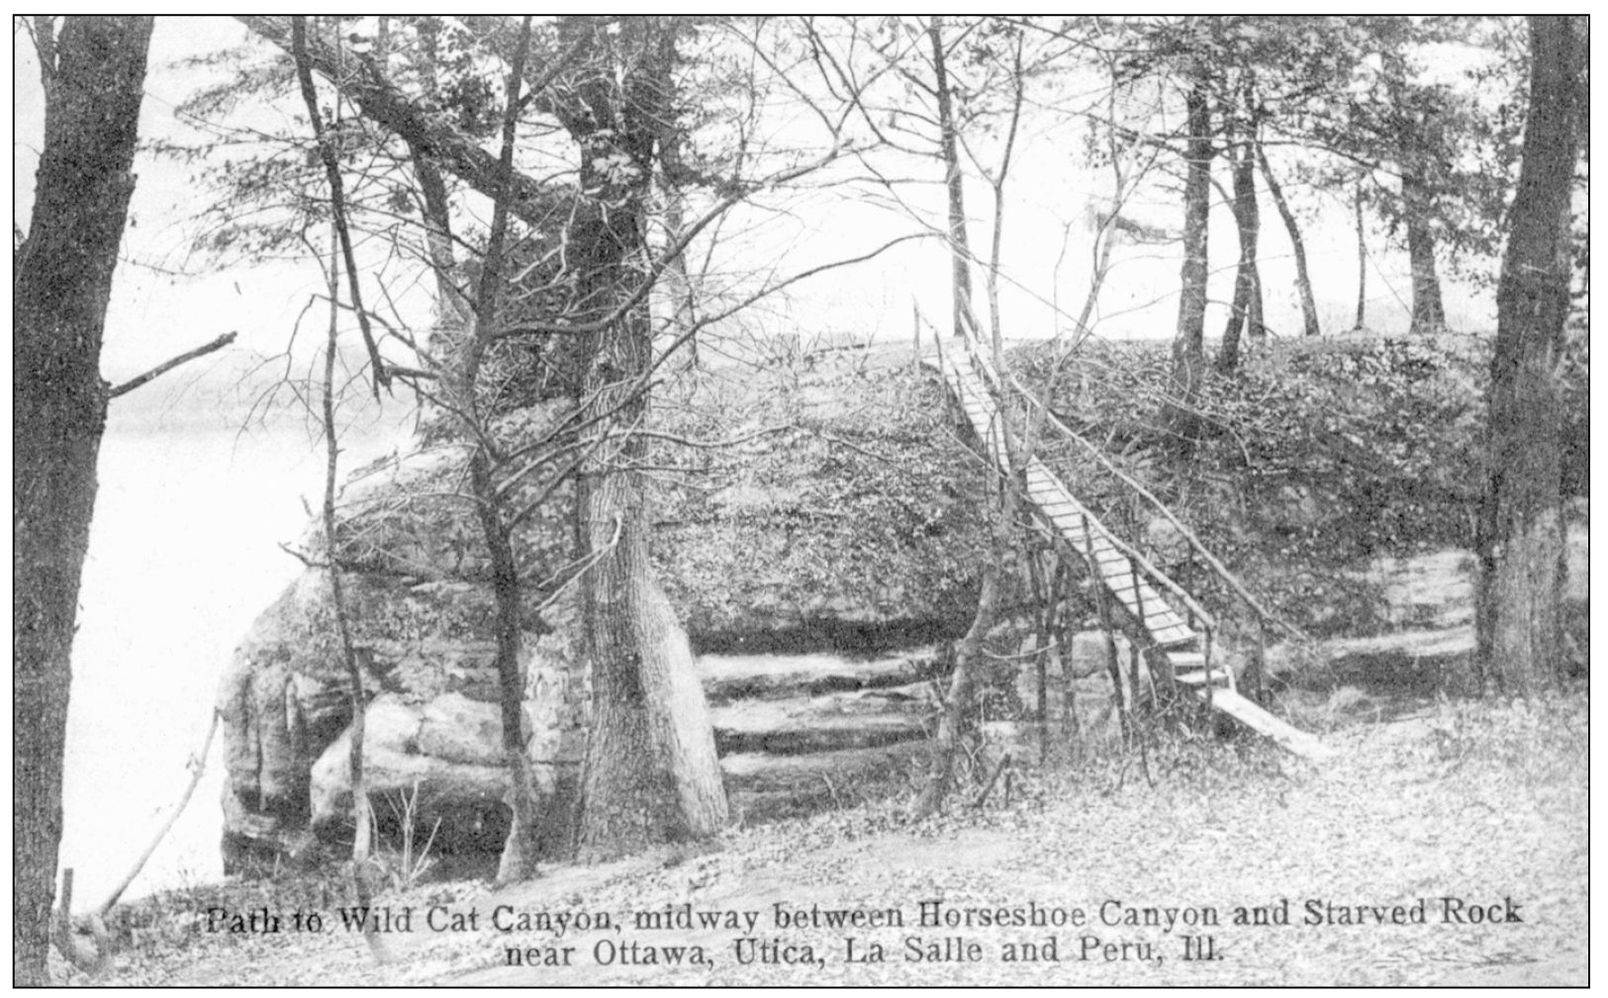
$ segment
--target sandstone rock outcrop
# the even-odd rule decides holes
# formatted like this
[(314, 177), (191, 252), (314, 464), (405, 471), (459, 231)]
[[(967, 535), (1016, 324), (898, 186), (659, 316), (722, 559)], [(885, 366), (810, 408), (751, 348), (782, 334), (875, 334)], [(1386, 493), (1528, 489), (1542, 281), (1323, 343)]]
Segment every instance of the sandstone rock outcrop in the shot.
[[(758, 429), (777, 427), (733, 448), (666, 448), (697, 486), (665, 485), (654, 563), (696, 650), (876, 651), (957, 636), (969, 623), (985, 536), (977, 514), (985, 480), (949, 432), (938, 388), (907, 370), (823, 370), (802, 378), (777, 376), (721, 389), (718, 402), (669, 399), (665, 428), (685, 438), (740, 439)], [(417, 819), (428, 832), (439, 819), (438, 852), (497, 850), (505, 827), (487, 565), (464, 479), (466, 448), (444, 441), (358, 471), (341, 493), (338, 546), (353, 633), (365, 676), (367, 773), (381, 832), (394, 801), (416, 793)], [(349, 841), (351, 804), (345, 761), (352, 706), (322, 568), (310, 567), (256, 622), (235, 653), (220, 690), (227, 758), (224, 848), (226, 870), (303, 854), (314, 840)], [(570, 564), (570, 494), (566, 487), (521, 524), (515, 539), (530, 584), (525, 626), (527, 750), (550, 820), (543, 837), (557, 851), (570, 827), (590, 694), (577, 635), (575, 586), (554, 597), (543, 586)], [(497, 429), (510, 442), (539, 434), (553, 416), (535, 406), (508, 417)], [(920, 723), (872, 719), (896, 734), (866, 738), (893, 741), (921, 733)], [(722, 735), (732, 748), (765, 744), (749, 725)], [(896, 661), (890, 671), (907, 684), (930, 670)], [(315, 528), (302, 546), (311, 562), (325, 558)], [(788, 777), (765, 782), (779, 805)], [(540, 468), (520, 488), (532, 492), (544, 477)], [(864, 741), (856, 730), (844, 747)]]

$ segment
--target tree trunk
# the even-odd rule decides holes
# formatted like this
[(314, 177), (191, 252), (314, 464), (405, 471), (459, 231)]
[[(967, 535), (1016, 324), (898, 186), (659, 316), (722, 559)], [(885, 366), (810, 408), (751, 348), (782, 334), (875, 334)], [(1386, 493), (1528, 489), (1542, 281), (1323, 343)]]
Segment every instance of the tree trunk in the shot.
[(941, 154), (944, 164), (948, 206), (948, 225), (952, 262), (952, 284), (954, 319), (954, 335), (961, 336), (965, 328), (977, 329), (972, 308), (969, 243), (964, 198), (963, 178), (959, 161), (952, 95), (947, 72), (942, 34), (943, 18), (935, 15), (929, 20), (928, 35), (931, 46), (939, 117)]
[(1000, 574), (999, 553), (997, 549), (985, 566), (977, 610), (968, 632), (955, 647), (954, 665), (937, 732), (934, 738), (927, 780), (911, 809), (912, 818), (922, 820), (936, 812), (953, 787), (955, 780), (955, 763), (965, 737), (974, 727), (973, 705), (975, 700), (976, 674), (983, 656), (982, 641), (995, 624), (998, 615)]
[[(697, 839), (718, 833), (727, 822), (727, 803), (707, 707), (686, 635), (653, 577), (649, 554), (650, 517), (643, 474), (634, 468), (648, 460), (648, 439), (632, 433), (621, 445), (588, 464), (580, 485), (584, 550), (597, 561), (586, 573), (585, 602), (594, 709), (586, 752), (579, 846), (582, 858), (596, 862), (659, 843)], [(651, 357), (648, 319), (640, 305), (599, 336), (587, 391), (597, 393), (597, 409), (617, 411), (598, 431), (629, 429), (646, 415), (647, 399), (634, 380), (645, 372)]]
[(1240, 250), (1236, 276), (1236, 287), (1228, 321), (1224, 333), (1218, 367), (1224, 374), (1234, 371), (1239, 366), (1240, 338), (1243, 329), (1254, 341), (1265, 342), (1266, 334), (1263, 315), (1263, 301), (1257, 262), (1260, 216), (1256, 200), (1254, 156), (1248, 144), (1242, 146), (1237, 156), (1231, 152), (1234, 197), (1231, 206), (1235, 218)]
[[(452, 242), (450, 204), (446, 185), (442, 172), (425, 147), (416, 140), (408, 140), (409, 155), (423, 204), (422, 220), (425, 231), (426, 256), (436, 279), (435, 325), (429, 345), (436, 357), (453, 358), (460, 355), (462, 334), (467, 327), (472, 309), (462, 288), (455, 283), (456, 256)], [(434, 17), (424, 17), (417, 22), (421, 53), (420, 85), (427, 100), (434, 101), (437, 97), (436, 81), (439, 43), (439, 23)]]
[(1290, 238), (1297, 272), (1297, 287), (1303, 314), (1304, 335), (1310, 337), (1319, 336), (1321, 332), (1310, 279), (1304, 243), (1297, 220), (1288, 205), (1281, 186), (1269, 167), (1265, 152), (1258, 137), (1255, 148), (1257, 157), (1266, 186)]
[[(330, 601), (347, 675), (349, 697), (352, 710), (348, 762), (353, 807), (354, 837), (351, 854), (351, 874), (356, 905), (366, 909), (372, 902), (369, 859), (371, 850), (373, 825), (364, 768), (365, 723), (367, 701), (364, 678), (352, 637), (342, 573), (340, 568), (336, 510), (339, 447), (336, 417), (335, 359), (338, 343), (340, 249), (332, 244), (327, 273), (329, 320), (323, 369), (322, 418), (326, 449), (326, 464), (322, 512)], [(377, 963), (389, 962), (389, 953), (376, 923), (365, 920), (363, 934)], [(305, 76), (310, 90), (310, 75)]]
[[(685, 250), (669, 260), (663, 272), (670, 301), (672, 335), (677, 339), (687, 337), (688, 361), (686, 367), (693, 370), (699, 366), (697, 337), (693, 330), (696, 319), (692, 285)], [(685, 196), (679, 184), (667, 174), (661, 174), (664, 200), (664, 226), (667, 244), (673, 244), (683, 236), (685, 224)], [(661, 145), (661, 153), (669, 165), (679, 157), (679, 135)]]
[[(598, 561), (588, 574), (586, 598), (594, 709), (585, 762), (580, 847), (581, 858), (592, 861), (619, 856), (658, 843), (698, 839), (717, 834), (727, 822), (727, 803), (707, 708), (688, 642), (668, 601), (651, 576), (641, 474), (624, 468), (597, 469), (588, 474), (584, 490), (589, 544)], [(645, 440), (637, 438), (620, 457), (627, 461), (645, 455)]]
[(1481, 571), (1477, 615), (1478, 668), (1483, 682), (1511, 693), (1527, 694), (1555, 683), (1563, 666), (1560, 609), (1565, 534), (1561, 514), (1561, 399), (1556, 373), (1570, 304), (1572, 199), (1580, 117), (1586, 104), (1582, 75), (1586, 42), (1583, 17), (1531, 17), (1531, 93), (1519, 183), (1510, 214), (1511, 228), (1498, 291), (1498, 329), (1493, 360), (1487, 432), (1487, 475), (1478, 546)]
[(998, 281), (1000, 272), (1003, 225), (1005, 210), (1005, 186), (1008, 178), (1024, 100), (1025, 86), (1022, 63), (1022, 38), (1018, 36), (1014, 51), (1012, 72), (1013, 100), (1010, 121), (998, 171), (989, 178), (993, 193), (994, 215), (986, 289), (990, 316), (990, 332), (996, 357), (1003, 348), (1003, 334)]
[(1410, 173), (1403, 177), (1403, 210), (1405, 216), (1411, 273), (1412, 306), (1409, 333), (1414, 336), (1439, 333), (1446, 328), (1435, 256), (1435, 239), (1429, 223), (1430, 200), (1424, 189), (1419, 175)]
[(97, 488), (96, 463), (108, 405), (99, 362), (111, 282), (134, 182), (132, 166), (152, 22), (150, 17), (69, 17), (56, 42), (54, 63), (47, 63), (46, 125), (28, 237), (15, 258), (13, 355), (14, 571), (13, 581), (14, 675), (14, 985), (47, 985), (51, 911), (62, 823), (62, 768), (79, 589)]
[[(522, 661), (522, 587), (509, 524), (493, 473), (494, 458), (484, 440), (478, 441), (470, 461), (471, 485), (488, 557), (495, 608), (495, 670), (498, 676), (501, 742), (509, 781), (505, 799), (510, 809), (510, 826), (499, 863), (498, 882), (513, 883), (536, 875), (540, 825), (537, 797), (526, 752), (524, 721), (526, 678)], [(503, 288), (504, 251), (513, 194), (513, 163), (521, 91), (531, 32), (531, 17), (523, 18), (519, 41), (509, 73), (498, 163), (499, 176), (491, 226), (474, 303), (475, 330), (462, 371), (461, 407), (473, 418), (480, 418), (475, 402), (478, 376), (496, 324)]]
[[(619, 442), (594, 448), (580, 479), (577, 509), (584, 555), (593, 562), (583, 578), (594, 709), (584, 764), (579, 852), (587, 860), (602, 860), (663, 842), (704, 838), (718, 833), (727, 822), (727, 802), (707, 707), (685, 632), (653, 577), (649, 555), (652, 520), (642, 466), (649, 460), (649, 440), (633, 431), (647, 415), (652, 326), (645, 298), (592, 336), (586, 392), (594, 412), (610, 414), (592, 430)], [(623, 44), (643, 54), (617, 84), (613, 71), (586, 71), (561, 117), (582, 149), (581, 184), (609, 208), (586, 219), (572, 234), (572, 261), (585, 295), (602, 315), (612, 315), (631, 292), (647, 248), (643, 220), (654, 149), (670, 91), (669, 66), (653, 37), (668, 28), (656, 19), (628, 20)], [(561, 32), (596, 30), (582, 19), (566, 19)], [(607, 169), (622, 157), (638, 168), (633, 171)]]
[[(410, 158), (422, 197), (427, 259), (436, 278), (437, 292), (435, 315), (437, 331), (462, 331), (467, 325), (469, 307), (462, 290), (455, 282), (456, 257), (452, 242), (449, 201), (445, 182), (439, 170), (422, 149), (410, 145)], [(439, 356), (450, 357), (456, 353), (451, 343), (432, 344)]]
[(1354, 197), (1355, 225), (1357, 240), (1358, 277), (1356, 308), (1354, 331), (1362, 331), (1365, 327), (1367, 292), (1367, 259), (1361, 181), (1359, 178), (1358, 187)]
[(526, 751), (523, 707), (526, 694), (526, 678), (521, 660), (522, 640), (521, 615), (522, 589), (509, 526), (505, 524), (492, 477), (491, 460), (484, 447), (477, 447), (470, 461), (471, 483), (489, 557), (495, 606), (495, 670), (498, 676), (502, 750), (509, 775), (508, 803), (512, 820), (499, 864), (498, 883), (512, 883), (531, 878), (536, 874), (540, 827), (537, 801)]
[[(659, 140), (660, 169), (658, 174), (663, 202), (663, 223), (667, 245), (672, 245), (683, 237), (686, 221), (686, 197), (682, 174), (684, 167), (682, 157), (683, 131), (676, 119), (672, 94), (663, 98), (672, 112), (661, 125)], [(693, 327), (696, 321), (695, 299), (687, 257), (690, 247), (667, 261), (664, 273), (670, 304), (672, 334), (678, 342), (685, 335), (688, 354), (687, 368), (694, 369), (699, 366), (698, 343)], [(677, 23), (672, 20), (667, 22), (659, 42), (659, 56), (668, 68), (673, 66), (676, 58)]]
[(1205, 365), (1203, 343), (1204, 321), (1207, 302), (1210, 174), (1213, 148), (1205, 69), (1197, 66), (1195, 79), (1186, 95), (1188, 138), (1186, 150), (1187, 170), (1184, 189), (1184, 259), (1181, 270), (1181, 292), (1177, 327), (1172, 347), (1171, 400), (1166, 404), (1165, 421), (1174, 433), (1181, 449), (1187, 450), (1199, 434), (1199, 425), (1193, 407), (1201, 386)]
[(1441, 146), (1439, 119), (1432, 111), (1418, 115), (1413, 128), (1404, 130), (1401, 136), (1402, 192), (1402, 208), (1408, 243), (1412, 299), (1409, 334), (1428, 335), (1442, 332), (1446, 326), (1435, 256), (1435, 237), (1431, 227), (1434, 208), (1431, 158)]

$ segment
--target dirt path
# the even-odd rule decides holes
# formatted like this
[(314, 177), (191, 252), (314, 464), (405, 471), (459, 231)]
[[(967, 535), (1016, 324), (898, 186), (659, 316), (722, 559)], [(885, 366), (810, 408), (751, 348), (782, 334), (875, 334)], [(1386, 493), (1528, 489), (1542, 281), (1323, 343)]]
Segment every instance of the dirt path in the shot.
[[(489, 893), (462, 886), (421, 891), (393, 903), (481, 913), (477, 931), (396, 934), (397, 965), (377, 971), (356, 936), (338, 932), (297, 941), (251, 939), (234, 947), (210, 946), (122, 978), (150, 983), (445, 983), (478, 985), (645, 984), (1197, 984), (1500, 985), (1584, 983), (1586, 976), (1587, 852), (1584, 696), (1560, 705), (1454, 708), (1400, 723), (1359, 726), (1332, 737), (1343, 756), (1321, 770), (1247, 745), (1193, 746), (1154, 757), (1155, 788), (1134, 767), (1093, 769), (1004, 808), (950, 815), (916, 828), (901, 825), (894, 806), (849, 811), (734, 834), (723, 850), (697, 855), (660, 854), (597, 868), (561, 868), (510, 891)], [(923, 901), (940, 901), (945, 910), (1020, 908), (1082, 912), (1086, 925), (1061, 927), (921, 926)], [(497, 905), (532, 917), (607, 913), (615, 929), (499, 932), (488, 924)], [(895, 910), (903, 926), (776, 928), (778, 905), (787, 912)], [(679, 918), (681, 913), (755, 919), (753, 928), (653, 929), (635, 924), (636, 913)], [(623, 962), (632, 942), (639, 961), (648, 946), (703, 947), (711, 966), (670, 966)], [(734, 941), (746, 936), (809, 963), (747, 962)], [(1053, 940), (1057, 959), (1010, 963), (1004, 945)], [(507, 966), (509, 948), (547, 955), (569, 947), (569, 966)], [(1239, 907), (1260, 907), (1274, 920), (1287, 909), (1291, 925), (1233, 925)], [(1184, 960), (1185, 936), (1211, 936), (1213, 960)], [(885, 963), (848, 962), (847, 935), (861, 957), (880, 944)], [(1468, 924), (1477, 903), (1496, 923)], [(1407, 924), (1377, 924), (1395, 905)], [(1218, 924), (1187, 928), (1192, 917)]]

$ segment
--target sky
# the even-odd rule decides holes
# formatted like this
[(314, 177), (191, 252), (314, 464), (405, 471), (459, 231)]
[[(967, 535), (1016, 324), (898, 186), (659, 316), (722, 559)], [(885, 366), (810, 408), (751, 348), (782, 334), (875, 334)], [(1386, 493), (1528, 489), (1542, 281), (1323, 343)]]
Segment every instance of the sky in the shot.
[[(238, 418), (251, 399), (285, 368), (263, 363), (282, 352), (310, 295), (321, 288), (321, 275), (313, 263), (232, 264), (224, 271), (210, 270), (188, 250), (206, 194), (184, 164), (145, 152), (137, 162), (138, 181), (108, 320), (103, 369), (113, 383), (232, 329), (240, 335), (236, 345), (126, 399), (127, 405), (169, 419)], [(1050, 303), (1075, 313), (1085, 293), (1094, 213), (1111, 186), (1105, 175), (1081, 165), (1078, 126), (1042, 115), (1024, 122), (1008, 187), (1003, 245), (1003, 306), (1007, 338), (1042, 338), (1060, 328)], [(755, 311), (751, 322), (769, 332), (846, 340), (908, 338), (912, 300), (934, 318), (947, 314), (947, 263), (941, 243), (931, 240), (900, 247), (869, 263), (796, 285), (785, 299)], [(841, 188), (734, 212), (724, 266), (745, 266), (780, 277), (864, 251), (922, 226), (899, 212), (867, 205)], [(260, 59), (272, 52), (231, 18), (161, 17), (155, 30), (141, 123), (143, 140), (191, 141), (199, 134), (176, 119), (174, 109), (217, 70), (182, 66), (181, 60), (249, 42)], [(1101, 336), (1165, 338), (1176, 314), (1177, 246), (1124, 246), (1100, 301)], [(1356, 279), (1354, 238), (1341, 200), (1318, 193), (1306, 201), (1307, 236), (1320, 305), (1347, 329)], [(14, 219), (26, 228), (40, 124), (40, 93), (31, 48), (23, 42), (14, 61)], [(1277, 332), (1299, 328), (1288, 242), (1270, 205), (1264, 204), (1262, 250), (1269, 319)], [(1373, 232), (1372, 308), (1381, 327), (1405, 320), (1405, 254)], [(1235, 238), (1226, 210), (1216, 211), (1213, 228), (1215, 300), (1230, 297)], [(988, 188), (974, 177), (968, 187), (974, 247), (986, 248), (992, 212)], [(941, 186), (912, 184), (904, 194), (930, 224), (941, 218)], [(1447, 295), (1454, 323), (1482, 324), (1485, 304), (1453, 290)], [(1176, 203), (1161, 200), (1129, 211), (1148, 224), (1178, 228)], [(295, 127), (286, 106), (256, 107), (263, 124)], [(908, 175), (938, 174), (937, 163), (908, 162), (899, 166)]]

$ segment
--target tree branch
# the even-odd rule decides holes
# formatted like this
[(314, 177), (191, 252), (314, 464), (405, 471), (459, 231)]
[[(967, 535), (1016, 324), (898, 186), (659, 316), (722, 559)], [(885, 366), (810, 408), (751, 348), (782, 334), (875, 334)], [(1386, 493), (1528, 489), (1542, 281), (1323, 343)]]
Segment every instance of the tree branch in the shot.
[(207, 343), (175, 357), (109, 390), (107, 396), (108, 400), (113, 399), (136, 389), (175, 368), (183, 364), (215, 351), (232, 343), (237, 337), (237, 332), (231, 331)]
[[(412, 148), (422, 151), (483, 195), (495, 199), (503, 189), (499, 159), (439, 115), (429, 115), (370, 64), (346, 60), (318, 33), (309, 31), (306, 38), (306, 57), (310, 67), (329, 79), (359, 107), (365, 117), (397, 134)], [(548, 187), (517, 169), (508, 178), (507, 210), (529, 224), (542, 226), (548, 215)], [(253, 32), (288, 53), (293, 50), (291, 19), (282, 17), (242, 16), (236, 18)], [(556, 61), (539, 84), (545, 87), (577, 52), (574, 47)]]
[[(326, 134), (319, 109), (306, 50), (306, 17), (294, 17), (292, 21), (292, 46), (297, 78), (330, 188), (333, 223), (346, 269), (353, 307), (359, 321), (361, 336), (373, 367), (373, 392), (378, 400), (380, 388), (388, 386), (389, 377), (373, 336), (361, 295), (360, 279), (347, 220), (343, 181), (337, 155)], [(332, 301), (336, 296), (336, 289), (331, 288)], [(337, 120), (339, 102), (337, 98)]]

